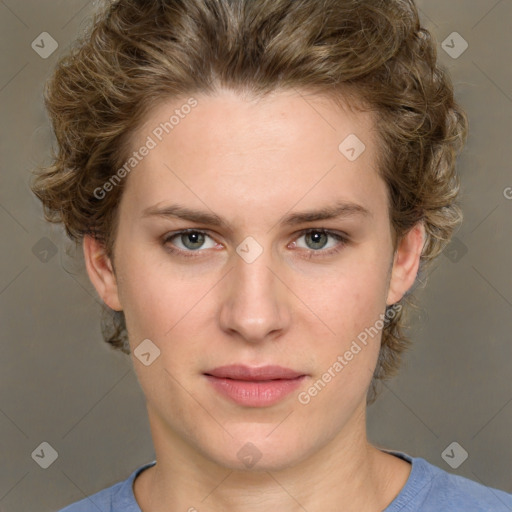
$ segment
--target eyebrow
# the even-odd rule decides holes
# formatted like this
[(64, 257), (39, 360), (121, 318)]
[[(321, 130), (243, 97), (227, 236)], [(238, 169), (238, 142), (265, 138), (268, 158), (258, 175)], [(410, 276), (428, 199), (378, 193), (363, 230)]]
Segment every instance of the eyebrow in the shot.
[[(373, 215), (370, 210), (357, 203), (341, 201), (329, 206), (314, 210), (290, 213), (281, 218), (280, 223), (286, 226), (292, 226), (304, 223), (333, 219), (356, 217), (372, 218)], [(233, 229), (230, 223), (216, 214), (204, 211), (196, 210), (177, 204), (160, 207), (155, 206), (147, 208), (142, 212), (142, 217), (148, 217), (152, 216), (180, 218), (188, 221), (216, 226), (229, 230)]]

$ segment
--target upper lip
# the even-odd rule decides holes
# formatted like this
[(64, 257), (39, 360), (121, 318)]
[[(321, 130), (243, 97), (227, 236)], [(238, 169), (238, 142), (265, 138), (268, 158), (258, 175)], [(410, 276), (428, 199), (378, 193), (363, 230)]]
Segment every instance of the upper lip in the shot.
[(276, 365), (270, 365), (258, 367), (251, 367), (243, 365), (228, 365), (215, 368), (204, 373), (218, 378), (228, 378), (236, 380), (241, 380), (254, 381), (261, 380), (284, 379), (293, 379), (304, 375), (306, 374)]

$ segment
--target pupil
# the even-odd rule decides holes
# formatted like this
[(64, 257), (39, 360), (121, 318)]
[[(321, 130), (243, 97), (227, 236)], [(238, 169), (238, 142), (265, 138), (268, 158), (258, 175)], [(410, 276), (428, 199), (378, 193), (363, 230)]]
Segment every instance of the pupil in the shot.
[(189, 233), (185, 234), (182, 240), (185, 246), (190, 249), (195, 249), (199, 248), (204, 242), (202, 233), (193, 232), (195, 233)]
[[(326, 234), (321, 232), (313, 232), (308, 236), (311, 236), (313, 239), (313, 244), (320, 244), (321, 246), (325, 245), (325, 241), (324, 239), (324, 244), (320, 243), (322, 242), (322, 237), (326, 238)], [(317, 248), (319, 247), (314, 247)]]

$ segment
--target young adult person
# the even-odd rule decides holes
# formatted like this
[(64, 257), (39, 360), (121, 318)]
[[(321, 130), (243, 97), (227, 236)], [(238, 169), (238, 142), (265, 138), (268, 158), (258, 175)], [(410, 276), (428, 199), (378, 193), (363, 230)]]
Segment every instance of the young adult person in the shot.
[(467, 121), (463, 109), (455, 102), (450, 78), (436, 63), (435, 42), (419, 22), (416, 6), (410, 0), (124, 0), (110, 3), (98, 13), (89, 32), (58, 65), (45, 94), (58, 145), (54, 161), (32, 184), (49, 220), (63, 223), (70, 237), (82, 243), (88, 276), (111, 313), (113, 323), (104, 335), (113, 346), (130, 353), (145, 399), (157, 459), (135, 470), (128, 479), (65, 508), (63, 512), (291, 511), (396, 512), (512, 510), (512, 495), (448, 473), (418, 457), (372, 445), (366, 437), (366, 406), (377, 398), (377, 383), (395, 373), (408, 342), (402, 329), (417, 276), (441, 252), (461, 218), (455, 160), (466, 139)]

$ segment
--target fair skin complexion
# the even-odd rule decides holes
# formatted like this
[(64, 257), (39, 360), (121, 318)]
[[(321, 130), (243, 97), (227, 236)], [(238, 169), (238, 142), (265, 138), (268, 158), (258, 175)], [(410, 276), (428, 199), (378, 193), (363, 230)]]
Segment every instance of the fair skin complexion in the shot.
[[(119, 208), (119, 223), (115, 240), (113, 264), (100, 244), (88, 236), (84, 238), (84, 253), (89, 277), (107, 306), (125, 313), (134, 367), (145, 395), (157, 463), (134, 480), (134, 494), (143, 512), (206, 510), (213, 512), (306, 511), (380, 512), (397, 496), (410, 474), (410, 464), (371, 445), (366, 438), (366, 397), (379, 352), (380, 332), (306, 405), (298, 401), (298, 393), (311, 387), (364, 330), (374, 325), (387, 306), (398, 302), (415, 281), (424, 238), (422, 223), (410, 230), (393, 252), (386, 187), (376, 172), (376, 129), (372, 114), (336, 108), (326, 97), (281, 91), (258, 102), (224, 89), (212, 96), (196, 95), (198, 106), (129, 173)], [(277, 364), (307, 374), (298, 390), (272, 406), (254, 407), (240, 406), (214, 390), (203, 372), (228, 363), (255, 366)], [(358, 204), (369, 212), (286, 225), (282, 219), (290, 214), (316, 210), (342, 202)], [(133, 150), (140, 148), (154, 129), (186, 101), (173, 99), (154, 108), (132, 138)], [(226, 226), (143, 212), (176, 204), (222, 217)], [(367, 148), (355, 161), (350, 161), (337, 148), (349, 134), (356, 134)], [(132, 353), (144, 339), (149, 339), (160, 349), (160, 357), (145, 367)], [(250, 264), (235, 250), (250, 235), (264, 251)], [(262, 457), (250, 470), (236, 454), (248, 441), (256, 446)], [(323, 229), (347, 236), (344, 244), (334, 237), (300, 233), (306, 229)], [(205, 233), (203, 240), (184, 235), (163, 241), (165, 236), (188, 228)]]

